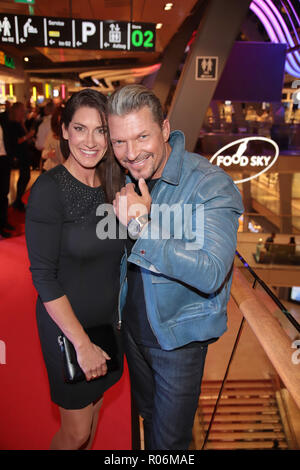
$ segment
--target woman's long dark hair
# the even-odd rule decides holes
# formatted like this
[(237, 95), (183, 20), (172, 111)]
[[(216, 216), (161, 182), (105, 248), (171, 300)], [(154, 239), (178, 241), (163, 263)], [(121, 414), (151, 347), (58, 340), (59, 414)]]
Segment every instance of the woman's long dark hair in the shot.
[(124, 184), (125, 178), (124, 172), (114, 156), (109, 136), (107, 122), (106, 102), (107, 100), (103, 94), (91, 88), (87, 88), (73, 94), (66, 104), (62, 112), (60, 131), (60, 145), (62, 154), (66, 160), (69, 156), (70, 152), (68, 140), (64, 139), (62, 133), (62, 123), (67, 130), (75, 112), (82, 107), (90, 107), (96, 109), (100, 116), (103, 125), (107, 130), (107, 150), (104, 156), (98, 164), (97, 169), (100, 178), (101, 184), (106, 194), (107, 200), (110, 204), (115, 197), (116, 194)]

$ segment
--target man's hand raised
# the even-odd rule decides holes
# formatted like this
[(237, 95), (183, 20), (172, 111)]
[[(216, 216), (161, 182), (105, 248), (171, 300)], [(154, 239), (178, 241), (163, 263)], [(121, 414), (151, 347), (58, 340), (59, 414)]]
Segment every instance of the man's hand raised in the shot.
[(118, 192), (113, 203), (114, 211), (116, 215), (120, 221), (123, 225), (127, 226), (129, 221), (133, 218), (143, 215), (149, 214), (151, 206), (152, 199), (145, 181), (142, 177), (138, 182), (141, 195), (140, 197), (135, 191), (133, 183), (129, 183)]

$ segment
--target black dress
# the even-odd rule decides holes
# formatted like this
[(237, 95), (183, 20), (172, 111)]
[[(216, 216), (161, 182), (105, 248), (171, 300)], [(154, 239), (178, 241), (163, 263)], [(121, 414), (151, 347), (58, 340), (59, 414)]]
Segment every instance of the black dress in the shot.
[(84, 328), (108, 323), (116, 325), (118, 320), (118, 298), (120, 282), (120, 263), (124, 250), (124, 239), (99, 239), (96, 234), (96, 225), (101, 219), (96, 214), (96, 209), (101, 203), (105, 203), (105, 195), (102, 187), (92, 188), (75, 179), (62, 164), (39, 176), (31, 190), (26, 215), (26, 237), (33, 281), (39, 295), (36, 308), (38, 329), (44, 358), (46, 364), (50, 386), (51, 397), (53, 402), (66, 409), (76, 409), (83, 408), (97, 399), (111, 386), (120, 379), (123, 367), (120, 334), (116, 332), (120, 348), (119, 369), (95, 380), (80, 382), (76, 384), (66, 384), (63, 379), (59, 346), (57, 340), (61, 331), (48, 314), (43, 303), (67, 295), (75, 314)]

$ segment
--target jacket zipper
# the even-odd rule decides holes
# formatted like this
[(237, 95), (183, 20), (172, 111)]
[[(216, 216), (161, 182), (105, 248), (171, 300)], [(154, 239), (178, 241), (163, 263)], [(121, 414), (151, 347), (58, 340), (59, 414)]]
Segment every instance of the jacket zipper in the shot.
[(118, 298), (118, 315), (117, 330), (121, 330), (122, 324), (121, 314), (121, 310), (120, 305), (121, 295), (125, 281), (126, 281), (126, 277), (125, 277), (120, 287)]
[[(125, 282), (127, 281), (127, 268), (128, 258), (126, 246), (125, 247), (125, 251), (122, 257), (120, 266), (122, 269), (122, 262), (125, 255), (126, 270), (125, 274), (124, 279), (123, 279), (119, 289), (118, 300), (118, 315), (117, 330), (121, 331), (122, 324), (121, 311), (120, 304), (121, 300), (121, 296)], [(121, 276), (121, 271), (120, 274)]]

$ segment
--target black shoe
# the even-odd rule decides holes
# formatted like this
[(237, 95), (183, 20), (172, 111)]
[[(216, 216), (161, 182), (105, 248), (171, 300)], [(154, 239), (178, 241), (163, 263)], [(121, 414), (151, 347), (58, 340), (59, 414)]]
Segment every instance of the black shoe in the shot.
[(0, 230), (0, 236), (4, 238), (9, 238), (13, 235), (12, 234), (6, 231), (2, 228)]
[(9, 231), (13, 231), (17, 228), (8, 223), (6, 223), (4, 227), (4, 229)]

